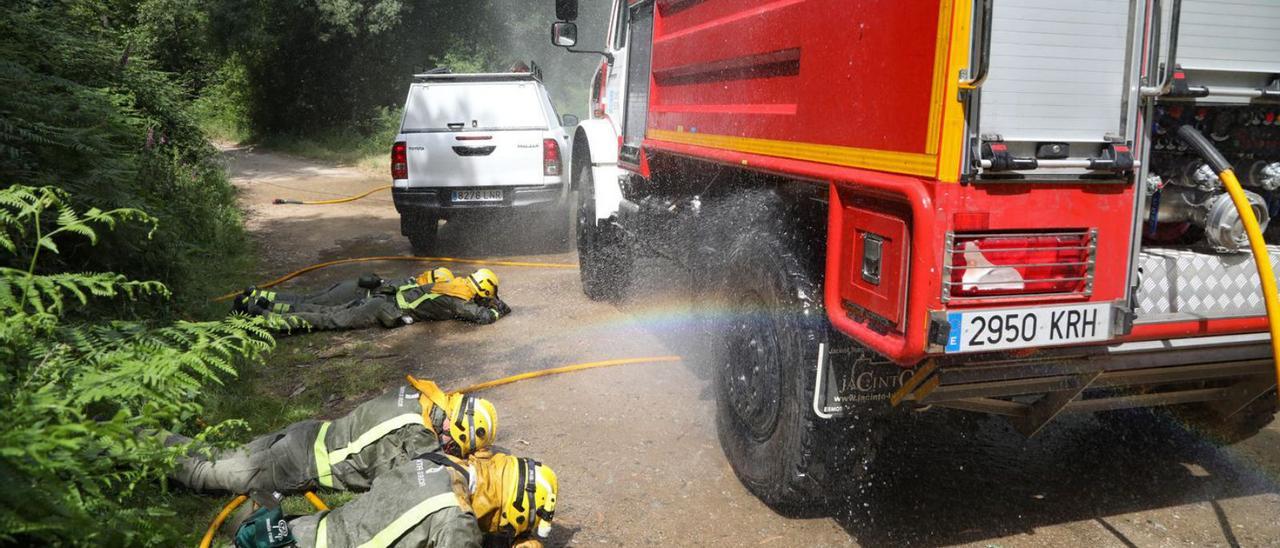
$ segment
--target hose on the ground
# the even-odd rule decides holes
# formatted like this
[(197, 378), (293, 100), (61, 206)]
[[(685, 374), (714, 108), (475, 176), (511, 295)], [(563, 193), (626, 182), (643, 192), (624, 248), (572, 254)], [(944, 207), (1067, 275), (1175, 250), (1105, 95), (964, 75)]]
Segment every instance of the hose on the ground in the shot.
[[(514, 375), (468, 386), (456, 391), (460, 393), (468, 393), (535, 378), (584, 370), (639, 363), (663, 363), (681, 361), (682, 357), (673, 355), (651, 357), (608, 360), (569, 365)], [(239, 495), (226, 504), (210, 525), (201, 541), (200, 548), (209, 548), (216, 532), (234, 510), (247, 500), (247, 495)], [(304, 495), (318, 511), (328, 511), (329, 507), (313, 492), (308, 491)]]
[(504, 385), (529, 379), (577, 371), (638, 363), (658, 363), (680, 361), (681, 356), (669, 355), (665, 356), (608, 360), (569, 365), (524, 373), (471, 385), (455, 391), (461, 393), (468, 393)]
[(384, 185), (356, 195), (340, 198), (324, 200), (308, 200), (308, 201), (278, 198), (273, 201), (274, 204), (311, 205), (326, 205), (344, 203), (355, 201), (380, 191), (391, 189), (393, 185)]
[(242, 504), (248, 499), (248, 495), (238, 495), (226, 504), (213, 520), (203, 536), (199, 546), (201, 548), (209, 548), (217, 531), (225, 520)]
[[(270, 281), (256, 286), (260, 289), (266, 289), (297, 277), (303, 274), (328, 267), (346, 264), (365, 262), (384, 261), (437, 262), (494, 266), (570, 269), (578, 268), (577, 264), (494, 260), (453, 258), (449, 257), (385, 256), (371, 256), (336, 260), (316, 264), (302, 268)], [(216, 302), (221, 302), (232, 298), (242, 292), (234, 291), (212, 299)]]
[(1184, 125), (1178, 129), (1178, 135), (1198, 152), (1211, 167), (1217, 172), (1233, 203), (1243, 224), (1257, 268), (1261, 284), (1269, 326), (1273, 360), (1277, 382), (1280, 383), (1280, 297), (1277, 290), (1277, 284), (1271, 261), (1258, 220), (1230, 164), (1225, 158), (1203, 134), (1191, 125)]

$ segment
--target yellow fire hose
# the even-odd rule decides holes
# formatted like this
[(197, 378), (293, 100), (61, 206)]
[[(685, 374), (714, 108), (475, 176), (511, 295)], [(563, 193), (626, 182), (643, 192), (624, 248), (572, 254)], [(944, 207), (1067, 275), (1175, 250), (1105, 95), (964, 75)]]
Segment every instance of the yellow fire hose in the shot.
[[(325, 268), (339, 265), (364, 262), (387, 261), (433, 262), (497, 266), (568, 269), (578, 269), (578, 264), (493, 260), (471, 259), (444, 257), (386, 256), (371, 256), (336, 260), (308, 266), (257, 286), (260, 290), (269, 288), (309, 272)], [(221, 302), (235, 297), (241, 291), (234, 291), (213, 299), (214, 302)]]
[(391, 189), (393, 185), (380, 186), (359, 194), (347, 197), (327, 200), (316, 200), (304, 201), (298, 200), (277, 198), (272, 202), (276, 204), (309, 205), (326, 205), (344, 203), (355, 201), (380, 191)]
[(1280, 383), (1280, 299), (1278, 295), (1276, 279), (1260, 226), (1250, 203), (1246, 197), (1232, 167), (1225, 158), (1200, 131), (1189, 125), (1184, 125), (1177, 131), (1180, 137), (1198, 151), (1205, 160), (1218, 174), (1239, 214), (1247, 235), (1261, 283), (1269, 326), (1273, 360), (1277, 382)]
[[(639, 363), (663, 363), (680, 361), (682, 357), (673, 355), (639, 358), (632, 358), (597, 361), (558, 367), (514, 375), (494, 380), (471, 385), (456, 391), (460, 393), (468, 393), (535, 378), (584, 370)], [(249, 498), (245, 495), (239, 495), (227, 503), (211, 523), (200, 543), (199, 548), (209, 548), (217, 531), (229, 516)], [(330, 508), (314, 493), (309, 491), (304, 495), (318, 511), (326, 511)]]

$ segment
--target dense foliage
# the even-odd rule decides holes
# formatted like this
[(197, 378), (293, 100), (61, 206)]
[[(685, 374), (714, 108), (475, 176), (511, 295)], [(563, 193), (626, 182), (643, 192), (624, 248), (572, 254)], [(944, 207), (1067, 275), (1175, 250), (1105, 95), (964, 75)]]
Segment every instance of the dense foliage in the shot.
[(164, 447), (160, 430), (191, 422), (201, 411), (200, 391), (233, 373), (236, 361), (255, 358), (272, 347), (273, 340), (257, 321), (238, 316), (215, 322), (158, 324), (102, 318), (89, 321), (67, 319), (68, 311), (101, 300), (133, 300), (145, 295), (168, 296), (165, 285), (104, 272), (37, 274), (38, 267), (71, 243), (95, 244), (103, 230), (137, 225), (144, 235), (155, 229), (155, 218), (133, 208), (78, 211), (68, 204), (68, 194), (57, 189), (14, 186), (0, 192), (0, 252), (26, 260), (26, 268), (0, 267), (0, 404), (6, 418), (0, 424), (0, 543), (92, 545), (171, 544), (181, 531), (165, 530), (156, 519), (170, 513), (159, 500), (146, 496), (158, 489), (166, 469), (186, 447)]
[[(141, 227), (128, 226), (106, 237), (110, 244), (98, 248), (74, 243), (40, 268), (115, 271), (135, 278), (160, 279), (175, 291), (179, 305), (190, 304), (221, 288), (207, 287), (244, 249), (244, 239), (233, 191), (212, 149), (188, 111), (189, 97), (182, 78), (158, 68), (152, 54), (183, 46), (145, 29), (165, 28), (174, 40), (199, 22), (174, 23), (153, 17), (131, 22), (128, 16), (152, 5), (175, 4), (181, 0), (151, 0), (120, 2), (10, 0), (0, 16), (0, 112), (0, 181), (56, 186), (65, 190), (73, 204), (111, 208), (132, 207), (147, 210), (160, 221), (152, 240), (147, 242)], [(189, 55), (173, 54), (168, 62), (192, 68), (190, 74), (199, 74), (207, 60), (196, 60)]]
[[(162, 477), (186, 447), (163, 447), (162, 431), (177, 428), (201, 441), (237, 423), (202, 424), (205, 391), (235, 373), (237, 363), (258, 358), (274, 344), (257, 320), (234, 316), (220, 322), (171, 322), (173, 316), (191, 317), (244, 273), (249, 254), (234, 191), (208, 136), (253, 140), (289, 150), (323, 149), (339, 160), (385, 154), (411, 74), (442, 65), (458, 71), (506, 70), (516, 60), (537, 60), (560, 108), (583, 113), (588, 79), (599, 57), (568, 54), (548, 44), (551, 4), (503, 0), (8, 0), (0, 14), (0, 330), (0, 480), (0, 545), (174, 545), (189, 529), (174, 514)], [(584, 42), (592, 32), (603, 32), (604, 1), (584, 5)]]
[[(599, 62), (599, 57), (568, 54), (550, 45), (548, 30), (553, 14), (552, 3), (532, 3), (525, 0), (250, 0), (226, 0), (208, 4), (209, 35), (227, 61), (222, 70), (243, 71), (247, 128), (256, 136), (307, 135), (338, 128), (371, 134), (381, 130), (379, 112), (400, 106), (413, 73), (443, 66), (459, 71), (504, 71), (516, 60), (534, 60), (541, 66), (563, 109), (583, 110), (590, 73)], [(213, 96), (229, 90), (216, 89)], [(605, 11), (602, 7), (583, 12)]]

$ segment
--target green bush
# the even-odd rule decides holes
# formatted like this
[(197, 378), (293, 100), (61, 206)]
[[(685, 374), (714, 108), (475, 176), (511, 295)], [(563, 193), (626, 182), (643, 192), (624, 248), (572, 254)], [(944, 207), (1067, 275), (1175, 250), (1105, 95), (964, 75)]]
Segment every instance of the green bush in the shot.
[(378, 108), (358, 122), (344, 128), (321, 130), (310, 133), (293, 133), (272, 135), (258, 139), (257, 143), (274, 150), (310, 158), (345, 164), (353, 164), (386, 174), (389, 167), (389, 156), (392, 143), (399, 129), (401, 110), (397, 108)]
[(159, 279), (175, 292), (171, 307), (187, 310), (222, 290), (209, 280), (226, 280), (244, 266), (247, 245), (233, 191), (214, 150), (189, 114), (189, 93), (173, 74), (160, 70), (147, 55), (147, 48), (169, 42), (140, 39), (141, 27), (129, 27), (131, 2), (11, 0), (0, 15), (0, 103), (0, 180), (63, 188), (74, 205), (110, 208), (133, 207), (144, 209), (161, 221), (153, 239), (144, 247), (145, 235), (139, 227), (128, 227), (104, 236), (108, 244), (99, 248), (81, 244), (70, 245), (41, 268), (119, 272), (136, 279)]
[(231, 56), (216, 72), (209, 85), (203, 88), (199, 97), (193, 102), (192, 112), (201, 127), (211, 138), (237, 143), (249, 139), (251, 126), (248, 93), (247, 74), (245, 68), (236, 56)]
[[(68, 319), (68, 312), (98, 300), (132, 301), (146, 296), (165, 297), (170, 291), (155, 281), (133, 281), (119, 274), (100, 272), (36, 272), (72, 244), (95, 245), (102, 230), (136, 226), (143, 235), (158, 231), (155, 218), (135, 209), (77, 211), (66, 193), (57, 189), (14, 186), (0, 191), (0, 251), (24, 268), (0, 267), (0, 404), (5, 416), (0, 426), (0, 542), (28, 545), (173, 545), (186, 531), (167, 518), (174, 515), (157, 493), (165, 474), (187, 447), (165, 447), (158, 432), (193, 422), (201, 413), (201, 392), (234, 373), (237, 362), (258, 358), (275, 344), (260, 320), (236, 316), (217, 322), (157, 324), (100, 317), (91, 321)], [(235, 424), (229, 421), (193, 432), (199, 440)]]

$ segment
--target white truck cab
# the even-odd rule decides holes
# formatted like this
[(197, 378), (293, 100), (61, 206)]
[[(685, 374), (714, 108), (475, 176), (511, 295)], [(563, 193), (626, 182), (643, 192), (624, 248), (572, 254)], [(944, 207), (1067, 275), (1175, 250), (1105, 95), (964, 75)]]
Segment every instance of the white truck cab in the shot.
[[(568, 196), (566, 161), (569, 150), (568, 134), (535, 72), (472, 74), (433, 73), (418, 75), (408, 92), (399, 133), (392, 148), (393, 201), (401, 217), (402, 232), (417, 251), (426, 251), (433, 247), (439, 220), (527, 211), (556, 216), (564, 209)], [(567, 126), (576, 122), (571, 115), (566, 117)]]

